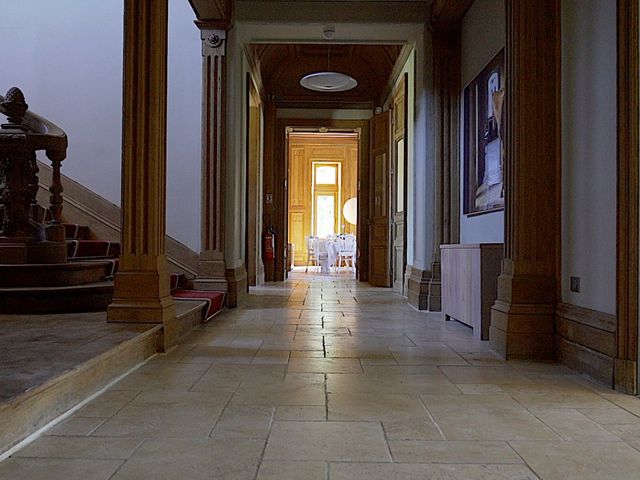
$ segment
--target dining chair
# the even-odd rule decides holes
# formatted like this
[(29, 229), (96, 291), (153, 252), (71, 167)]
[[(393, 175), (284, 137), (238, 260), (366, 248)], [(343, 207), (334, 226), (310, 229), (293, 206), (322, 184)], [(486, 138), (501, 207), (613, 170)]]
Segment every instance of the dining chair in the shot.
[(339, 240), (338, 263), (338, 269), (344, 264), (350, 271), (353, 267), (355, 270), (356, 243), (356, 239), (355, 235), (349, 234)]
[(311, 236), (305, 236), (305, 240), (307, 251), (307, 257), (306, 268), (305, 272), (308, 272), (309, 263), (312, 262), (314, 266), (318, 266), (317, 249), (317, 237)]

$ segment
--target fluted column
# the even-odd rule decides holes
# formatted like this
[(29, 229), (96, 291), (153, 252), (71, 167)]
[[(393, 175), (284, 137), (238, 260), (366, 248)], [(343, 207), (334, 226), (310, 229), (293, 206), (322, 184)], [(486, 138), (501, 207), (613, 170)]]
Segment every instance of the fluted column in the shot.
[(505, 257), (498, 283), (498, 298), (492, 309), (490, 339), (494, 348), (507, 358), (553, 358), (554, 308), (558, 296), (560, 236), (560, 113), (560, 0), (507, 0), (506, 97), (505, 226)]
[(226, 127), (225, 111), (226, 107), (226, 29), (210, 29), (201, 27), (202, 51), (202, 73), (203, 77), (202, 100), (202, 163), (201, 250), (198, 268), (198, 275), (195, 282), (200, 289), (228, 290), (228, 282), (226, 276), (224, 230), (225, 208), (225, 184), (226, 172), (225, 159), (226, 147), (225, 143)]
[(435, 103), (435, 162), (434, 191), (435, 195), (433, 261), (431, 268), (431, 276), (428, 286), (427, 306), (430, 311), (441, 311), (441, 279), (440, 246), (444, 244), (457, 243), (459, 239), (459, 110), (461, 49), (460, 24), (434, 25), (432, 32), (433, 52), (433, 80)]
[(118, 272), (116, 276), (113, 302), (108, 309), (108, 321), (115, 322), (163, 323), (165, 327), (165, 347), (168, 343), (167, 339), (175, 334), (175, 306), (169, 291), (169, 278), (165, 249), (167, 76), (167, 33), (168, 7), (167, 0), (125, 0), (124, 23), (123, 151), (122, 168), (122, 251)]

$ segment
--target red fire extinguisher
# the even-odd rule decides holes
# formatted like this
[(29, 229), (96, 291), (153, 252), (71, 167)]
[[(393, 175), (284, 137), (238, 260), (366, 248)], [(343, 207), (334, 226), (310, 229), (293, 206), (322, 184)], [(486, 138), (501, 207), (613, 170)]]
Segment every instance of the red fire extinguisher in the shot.
[(263, 234), (263, 260), (266, 262), (272, 262), (275, 258), (275, 232), (270, 222), (270, 218), (269, 214), (264, 216), (265, 226), (265, 230)]
[(274, 234), (270, 231), (266, 231), (263, 235), (264, 261), (273, 261), (275, 257), (275, 241)]

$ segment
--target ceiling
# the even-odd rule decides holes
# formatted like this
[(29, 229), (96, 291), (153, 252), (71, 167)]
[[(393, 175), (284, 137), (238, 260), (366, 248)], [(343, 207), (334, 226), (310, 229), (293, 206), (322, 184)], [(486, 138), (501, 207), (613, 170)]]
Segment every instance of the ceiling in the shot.
[[(249, 44), (249, 53), (256, 68), (260, 73), (264, 93), (282, 107), (321, 107), (334, 108), (338, 107), (369, 108), (380, 104), (395, 66), (403, 51), (403, 45), (356, 45), (334, 44)], [(351, 75), (359, 83), (354, 89), (344, 92), (318, 92), (307, 90), (300, 85), (300, 79), (307, 74), (329, 70)]]
[[(233, 20), (272, 21), (282, 15), (284, 20), (299, 21), (345, 22), (354, 20), (371, 21), (372, 11), (379, 13), (377, 21), (391, 21), (397, 23), (397, 20), (410, 21), (423, 17), (426, 9), (431, 4), (431, 0), (188, 0), (197, 16), (199, 22), (215, 28), (226, 28)], [(324, 7), (328, 2), (340, 9), (339, 12)], [(456, 2), (468, 0), (436, 0), (436, 2)]]

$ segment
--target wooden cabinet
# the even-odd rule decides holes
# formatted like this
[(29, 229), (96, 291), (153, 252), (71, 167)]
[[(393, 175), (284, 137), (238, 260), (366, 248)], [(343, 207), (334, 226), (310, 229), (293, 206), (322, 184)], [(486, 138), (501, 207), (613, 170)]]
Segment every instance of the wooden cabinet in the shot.
[(491, 307), (497, 296), (497, 279), (500, 273), (504, 245), (500, 243), (488, 243), (484, 244), (453, 244), (441, 246), (442, 314), (446, 320), (455, 319), (472, 327), (475, 339), (488, 340), (491, 311)]

